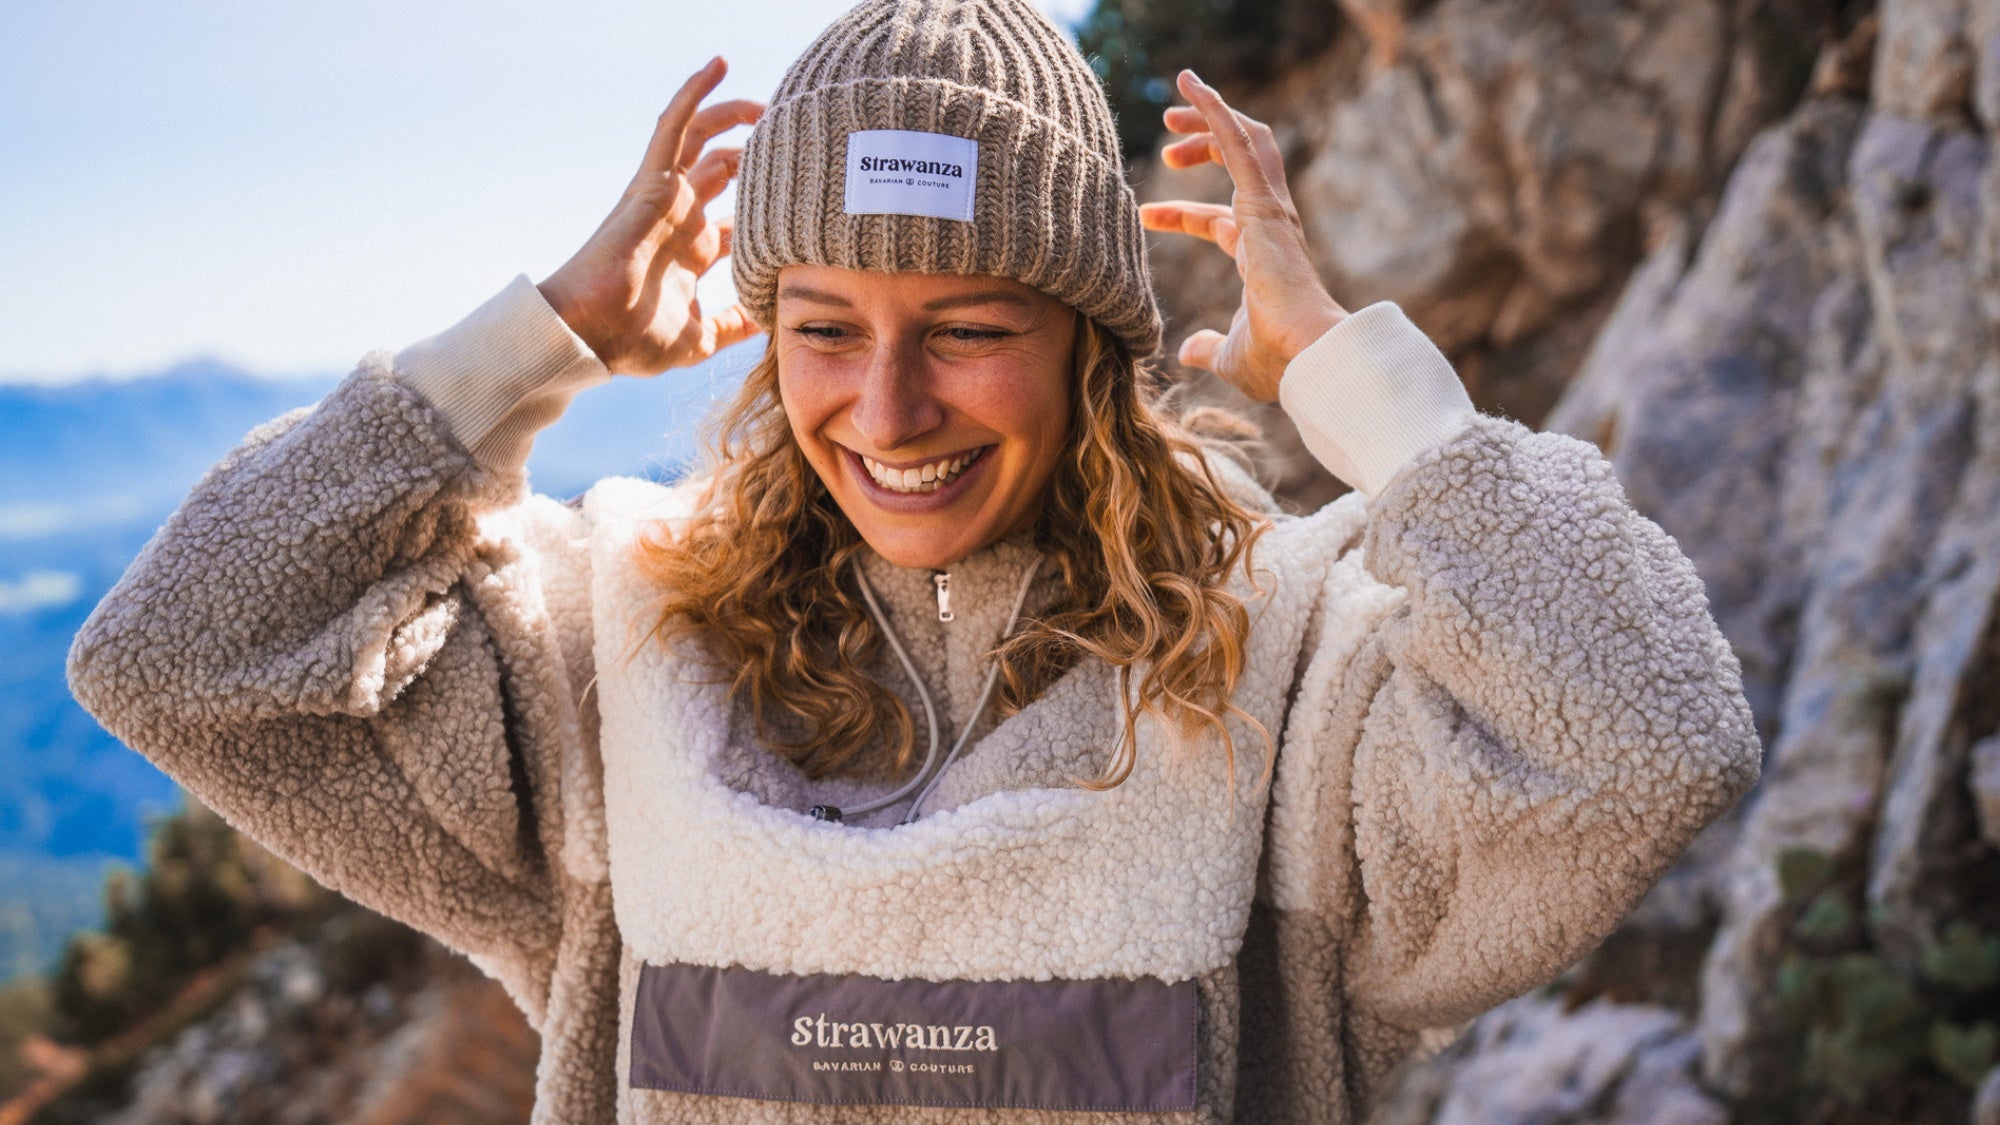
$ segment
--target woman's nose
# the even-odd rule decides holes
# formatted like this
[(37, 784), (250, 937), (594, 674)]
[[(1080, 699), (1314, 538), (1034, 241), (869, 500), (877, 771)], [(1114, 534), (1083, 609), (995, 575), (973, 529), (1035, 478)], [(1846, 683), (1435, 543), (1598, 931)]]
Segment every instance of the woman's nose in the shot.
[(912, 442), (942, 424), (945, 411), (933, 394), (921, 347), (884, 343), (870, 356), (850, 418), (861, 435), (880, 453), (888, 454)]

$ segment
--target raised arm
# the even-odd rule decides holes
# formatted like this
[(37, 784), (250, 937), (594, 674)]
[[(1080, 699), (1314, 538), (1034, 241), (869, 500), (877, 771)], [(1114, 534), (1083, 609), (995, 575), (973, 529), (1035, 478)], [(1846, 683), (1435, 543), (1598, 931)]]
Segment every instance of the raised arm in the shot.
[(583, 703), (591, 677), (587, 570), (580, 528), (562, 506), (521, 495), (530, 440), (582, 388), (617, 373), (648, 374), (697, 362), (755, 331), (740, 306), (705, 317), (695, 294), (698, 277), (728, 252), (727, 229), (704, 214), (735, 173), (738, 152), (708, 142), (761, 113), (754, 101), (700, 105), (726, 73), (719, 58), (688, 79), (663, 112), (637, 172), (593, 237), (540, 287), (522, 277), (455, 328), (394, 357), (373, 357), (315, 409), (265, 427), (206, 477), (85, 625), (70, 654), (74, 692), (108, 727), (241, 828), (335, 888), (479, 957), (538, 1021), (571, 903), (605, 891), (593, 713)]
[[(1549, 979), (1605, 936), (1694, 836), (1755, 782), (1760, 754), (1735, 659), (1709, 614), (1700, 578), (1669, 537), (1630, 507), (1607, 462), (1590, 446), (1476, 414), (1444, 355), (1390, 302), (1349, 313), (1331, 300), (1314, 274), (1273, 135), (1184, 71), (1179, 88), (1192, 104), (1167, 110), (1166, 126), (1184, 137), (1162, 151), (1168, 165), (1224, 164), (1236, 188), (1230, 205), (1166, 202), (1141, 211), (1149, 227), (1208, 238), (1237, 260), (1244, 298), (1228, 333), (1198, 332), (1181, 346), (1182, 361), (1212, 371), (1258, 401), (1280, 400), (1312, 453), (1372, 502), (1361, 550), (1372, 575), (1405, 595), (1358, 651), (1308, 653), (1295, 708), (1325, 707), (1287, 730), (1321, 745), (1281, 750), (1319, 769), (1313, 826), (1290, 825), (1319, 844), (1301, 901), (1313, 903), (1343, 946), (1342, 989), (1364, 1018), (1414, 1030), (1452, 1024)], [(1328, 601), (1328, 616), (1359, 611)]]
[(204, 478), (83, 626), (69, 656), (73, 692), (110, 730), (235, 824), (335, 889), (481, 957), (534, 1011), (557, 938), (558, 892), (549, 857), (563, 839), (562, 748), (577, 741), (576, 687), (589, 673), (568, 665), (588, 650), (588, 637), (564, 645), (549, 622), (544, 581), (552, 578), (557, 598), (580, 586), (579, 559), (538, 551), (559, 545), (567, 511), (543, 499), (523, 500), (519, 462), (482, 467), (408, 378), (451, 365), (550, 395), (603, 376), (602, 369), (544, 306), (534, 321), (535, 288), (523, 278), (455, 330), (406, 352), (401, 376), (386, 356), (373, 357), (315, 408), (262, 427)]
[(1606, 461), (1590, 446), (1495, 419), (1481, 419), (1399, 472), (1374, 503), (1363, 545), (1367, 565), (1383, 581), (1407, 591), (1407, 602), (1382, 624), (1349, 689), (1368, 693), (1352, 761), (1352, 833), (1358, 893), (1334, 897), (1354, 908), (1346, 973), (1348, 996), (1373, 1016), (1407, 1028), (1449, 1025), (1549, 980), (1607, 935), (1700, 830), (1749, 789), (1759, 773), (1759, 749), (1735, 659), (1709, 614), (1700, 578), (1670, 538), (1629, 506)]

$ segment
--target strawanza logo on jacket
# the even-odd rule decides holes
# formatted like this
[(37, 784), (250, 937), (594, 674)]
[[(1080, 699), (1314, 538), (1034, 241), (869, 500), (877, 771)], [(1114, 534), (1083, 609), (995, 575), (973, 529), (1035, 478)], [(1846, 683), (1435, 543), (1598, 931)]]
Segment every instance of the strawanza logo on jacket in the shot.
[(791, 1044), (802, 1047), (869, 1049), (891, 1048), (926, 1051), (972, 1051), (995, 1052), (999, 1050), (995, 1029), (987, 1025), (926, 1025), (915, 1023), (863, 1023), (829, 1022), (822, 1011), (816, 1016), (798, 1016), (792, 1021)]

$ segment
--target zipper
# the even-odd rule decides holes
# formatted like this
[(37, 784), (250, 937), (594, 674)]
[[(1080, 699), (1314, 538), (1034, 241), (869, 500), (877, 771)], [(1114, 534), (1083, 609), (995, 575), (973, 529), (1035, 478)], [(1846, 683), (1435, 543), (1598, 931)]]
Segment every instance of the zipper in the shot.
[(937, 572), (933, 579), (936, 587), (938, 610), (938, 619), (942, 622), (950, 622), (955, 619), (950, 602), (951, 589), (950, 585), (951, 577), (949, 572)]

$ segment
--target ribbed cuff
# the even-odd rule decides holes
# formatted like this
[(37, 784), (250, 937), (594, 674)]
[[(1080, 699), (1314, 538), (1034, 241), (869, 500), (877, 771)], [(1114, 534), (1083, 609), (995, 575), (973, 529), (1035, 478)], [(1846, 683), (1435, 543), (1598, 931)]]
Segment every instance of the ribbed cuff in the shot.
[(418, 392), (443, 416), (453, 435), (487, 470), (512, 472), (525, 465), (535, 433), (558, 419), (572, 397), (584, 388), (609, 381), (611, 373), (550, 306), (527, 275), (522, 275), (452, 328), (400, 351), (394, 361), (398, 377)]
[(1311, 452), (1332, 473), (1365, 495), (1374, 498), (1401, 468), (1419, 454), (1456, 435), (1478, 415), (1448, 359), (1394, 302), (1380, 301), (1351, 314), (1294, 358), (1281, 379), (1278, 398)]

